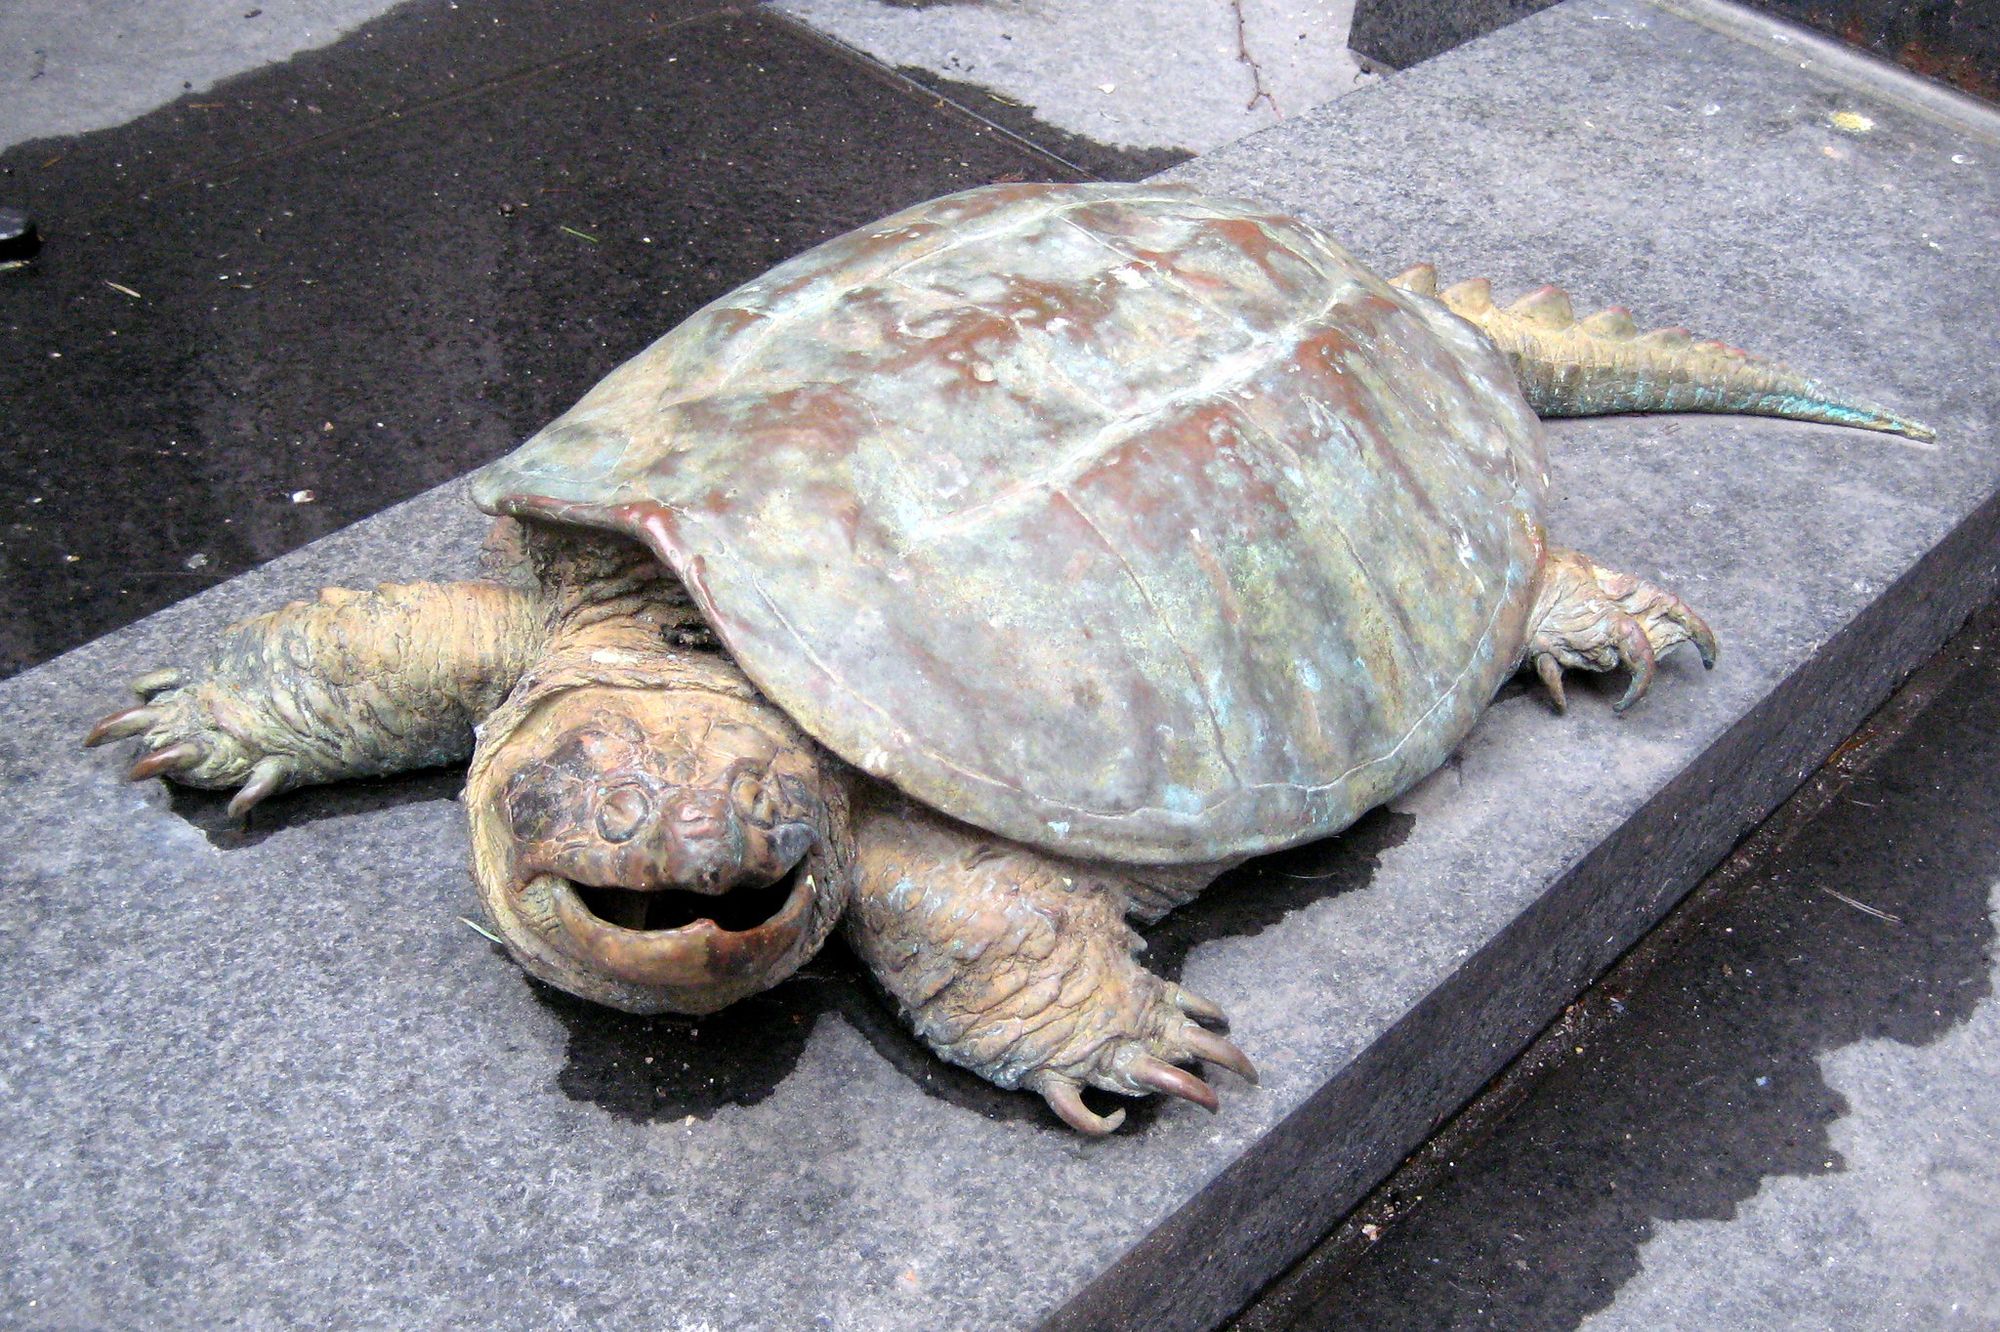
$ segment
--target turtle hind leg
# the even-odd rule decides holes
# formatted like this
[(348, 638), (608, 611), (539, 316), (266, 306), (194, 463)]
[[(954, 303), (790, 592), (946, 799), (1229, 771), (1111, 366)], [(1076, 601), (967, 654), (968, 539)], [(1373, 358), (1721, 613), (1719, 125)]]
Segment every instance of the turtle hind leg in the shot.
[(1526, 655), (1559, 711), (1566, 706), (1562, 675), (1564, 670), (1629, 671), (1631, 681), (1614, 708), (1622, 712), (1648, 692), (1659, 656), (1682, 642), (1694, 643), (1706, 668), (1714, 665), (1719, 649), (1714, 634), (1702, 618), (1677, 596), (1634, 576), (1605, 569), (1580, 553), (1552, 546), (1548, 550)]
[(849, 940), (921, 1039), (942, 1057), (1009, 1089), (1034, 1090), (1067, 1125), (1093, 1137), (1110, 1133), (1123, 1122), (1123, 1111), (1100, 1114), (1083, 1103), (1082, 1090), (1090, 1086), (1134, 1097), (1160, 1092), (1215, 1110), (1216, 1090), (1184, 1066), (1206, 1060), (1254, 1082), (1255, 1068), (1237, 1047), (1211, 1028), (1225, 1021), (1217, 1006), (1141, 967), (1136, 956), (1144, 944), (1124, 921), (1133, 904), (1124, 872), (1060, 860), (958, 824), (900, 799), (885, 798), (864, 810), (857, 822), (855, 897), (844, 919)]

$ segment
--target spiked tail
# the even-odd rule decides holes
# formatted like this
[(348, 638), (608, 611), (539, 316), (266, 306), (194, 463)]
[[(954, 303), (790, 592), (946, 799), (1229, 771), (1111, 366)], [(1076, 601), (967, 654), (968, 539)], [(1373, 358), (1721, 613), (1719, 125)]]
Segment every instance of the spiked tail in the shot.
[(1870, 404), (1842, 400), (1830, 388), (1785, 366), (1713, 340), (1696, 340), (1684, 329), (1670, 328), (1641, 333), (1628, 311), (1615, 307), (1578, 320), (1566, 293), (1547, 285), (1504, 308), (1495, 305), (1487, 279), (1472, 279), (1438, 290), (1435, 268), (1424, 263), (1390, 279), (1397, 287), (1440, 299), (1450, 310), (1478, 326), (1508, 356), (1528, 402), (1541, 417), (1665, 411), (1692, 411), (1766, 415), (1896, 433), (1924, 441), (1936, 437), (1931, 427)]

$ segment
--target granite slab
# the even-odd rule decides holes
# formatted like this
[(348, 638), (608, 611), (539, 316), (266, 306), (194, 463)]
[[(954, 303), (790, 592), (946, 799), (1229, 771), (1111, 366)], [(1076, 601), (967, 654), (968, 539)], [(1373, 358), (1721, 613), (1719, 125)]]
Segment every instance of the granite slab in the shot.
[(1711, 617), (1726, 647), (1711, 675), (1675, 657), (1644, 706), (1614, 719), (1608, 689), (1579, 687), (1564, 719), (1513, 686), (1439, 775), (1340, 839), (1257, 863), (1154, 933), (1159, 964), (1224, 1004), (1266, 1077), (1261, 1091), (1226, 1082), (1222, 1113), (1158, 1106), (1108, 1142), (1080, 1142), (1021, 1099), (990, 1094), (921, 1058), (837, 956), (743, 1010), (698, 1022), (623, 1019), (539, 991), (475, 932), (449, 775), (297, 795), (234, 835), (213, 799), (120, 783), (115, 758), (74, 748), (122, 680), (231, 618), (320, 584), (465, 569), (480, 527), (450, 488), (432, 492), (2, 684), (0, 825), (0, 1171), (0, 1307), (27, 1326), (1201, 1327), (1216, 1323), (1298, 1253), (1691, 884), (2000, 582), (2000, 412), (1991, 321), (1968, 295), (2000, 288), (2000, 124), (1993, 115), (1704, 4), (1572, 3), (1190, 164), (1181, 176), (1298, 210), (1385, 268), (1426, 256), (1514, 291), (1559, 274), (1586, 306), (1613, 301), (1780, 355), (1937, 425), (1936, 447), (1821, 427), (1698, 418), (1566, 423), (1553, 431), (1557, 538), (1679, 587)]

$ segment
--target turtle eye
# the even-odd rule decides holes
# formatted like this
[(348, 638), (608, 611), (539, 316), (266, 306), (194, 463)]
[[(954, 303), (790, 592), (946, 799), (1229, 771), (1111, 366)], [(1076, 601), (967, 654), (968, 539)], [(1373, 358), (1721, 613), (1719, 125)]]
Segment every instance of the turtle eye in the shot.
[(596, 817), (597, 831), (607, 842), (620, 843), (630, 840), (652, 816), (652, 802), (646, 791), (635, 785), (624, 785), (609, 789), (600, 796)]

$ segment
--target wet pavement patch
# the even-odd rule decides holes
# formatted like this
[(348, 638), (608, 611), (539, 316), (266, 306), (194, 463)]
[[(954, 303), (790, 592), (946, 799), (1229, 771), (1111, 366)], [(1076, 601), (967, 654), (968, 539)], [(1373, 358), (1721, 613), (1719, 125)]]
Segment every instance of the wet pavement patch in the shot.
[[(668, 23), (588, 21), (586, 49), (481, 83), (476, 49), (454, 70), (469, 91), (449, 92), (392, 51), (374, 25), (331, 47), (226, 84), (229, 130), (206, 134), (187, 103), (75, 141), (39, 141), (0, 157), (8, 200), (38, 213), (45, 244), (32, 265), (0, 275), (0, 597), (0, 671), (21, 669), (492, 459), (565, 408), (598, 378), (705, 302), (811, 244), (912, 202), (990, 180), (1065, 176), (1061, 162), (763, 16), (723, 11)], [(345, 72), (393, 106), (371, 119), (357, 100), (318, 116), (298, 110), (298, 62), (333, 89)], [(525, 58), (510, 45), (487, 55), (504, 63)], [(408, 40), (442, 38), (409, 24)]]

